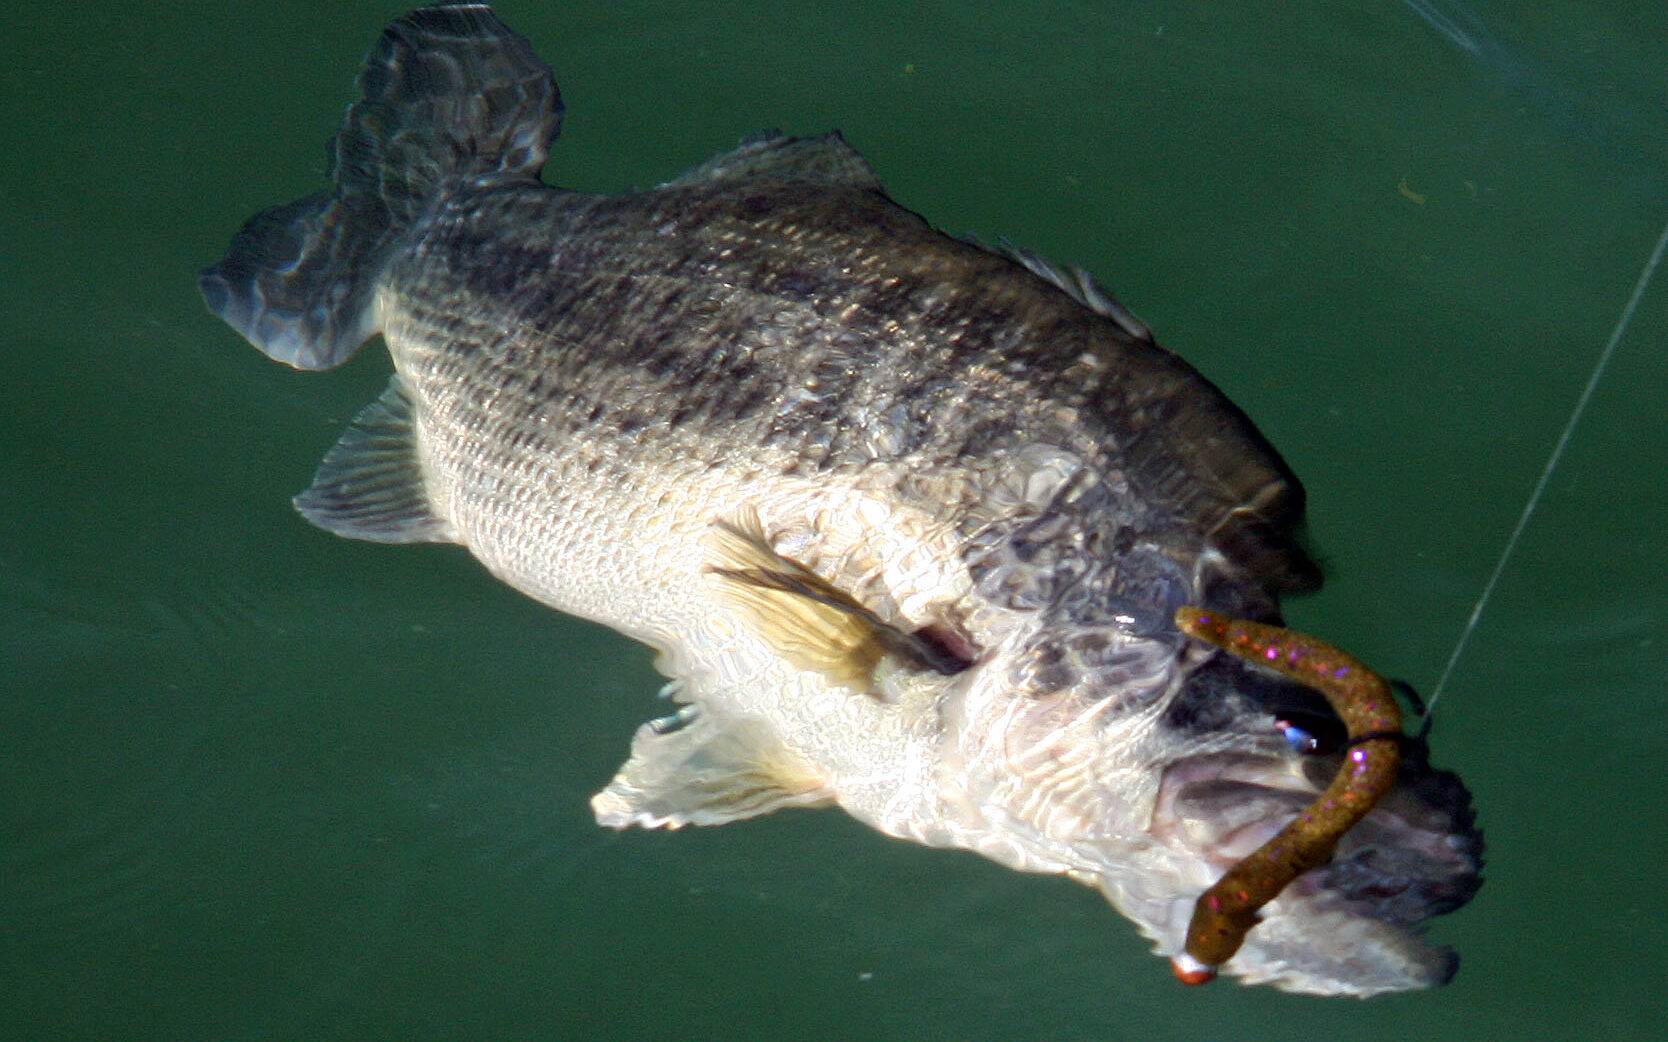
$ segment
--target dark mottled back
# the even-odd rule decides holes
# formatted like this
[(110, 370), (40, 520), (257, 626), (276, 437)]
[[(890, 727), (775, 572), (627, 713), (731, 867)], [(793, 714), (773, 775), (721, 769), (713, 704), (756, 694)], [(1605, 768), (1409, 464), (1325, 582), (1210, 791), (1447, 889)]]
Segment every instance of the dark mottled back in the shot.
[(1184, 361), (1009, 257), (941, 234), (885, 196), (860, 156), (834, 135), (817, 139), (760, 138), (661, 189), (605, 198), (530, 185), (501, 187), (451, 198), (415, 248), (390, 271), (388, 285), (447, 355), (445, 378), (508, 382), (537, 406), (542, 425), (565, 425), (572, 434), (725, 455), (807, 475), (892, 462), (921, 475), (1000, 472), (1004, 455), (1041, 441), (1076, 455), (1102, 488), (1102, 513), (1117, 516), (1098, 553), (1148, 543), (1188, 569), (1207, 544), (1230, 562), (1230, 585), (1252, 584), (1269, 600), (1237, 598), (1267, 615), (1278, 592), (1314, 586), (1315, 568), (1290, 537), (1302, 511), (1301, 486), (1241, 412)]

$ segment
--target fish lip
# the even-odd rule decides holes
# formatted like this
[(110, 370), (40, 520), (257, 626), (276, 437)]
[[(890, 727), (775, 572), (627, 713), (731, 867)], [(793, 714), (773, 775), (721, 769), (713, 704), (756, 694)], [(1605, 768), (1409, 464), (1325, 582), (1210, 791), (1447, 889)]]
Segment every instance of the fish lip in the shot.
[[(1425, 921), (1466, 904), (1481, 885), (1482, 844), (1466, 790), (1453, 773), (1431, 769), (1421, 742), (1412, 744), (1396, 786), (1372, 812), (1341, 839), (1331, 861), (1299, 876), (1266, 906), (1224, 972), (1248, 984), (1267, 984), (1299, 994), (1364, 997), (1441, 986), (1455, 975), (1459, 959), (1452, 949), (1426, 938)], [(1216, 749), (1183, 756), (1162, 765), (1149, 833), (1177, 859), (1169, 893), (1147, 892), (1144, 900), (1123, 905), (1167, 957), (1182, 950), (1196, 899), (1238, 858), (1294, 817), (1328, 784), (1339, 757), (1298, 754), (1261, 738), (1240, 735), (1241, 749), (1222, 747), (1233, 735), (1218, 733)]]
[[(1280, 902), (1296, 911), (1298, 905), (1375, 919), (1407, 929), (1466, 904), (1481, 885), (1483, 841), (1470, 805), (1470, 797), (1454, 773), (1432, 770), (1421, 751), (1409, 758), (1395, 789), (1363, 821), (1341, 838), (1332, 860), (1298, 877), (1283, 894)], [(1207, 753), (1178, 760), (1164, 767), (1148, 830), (1155, 839), (1192, 858), (1215, 877), (1270, 838), (1323, 790), (1337, 757), (1239, 751)]]

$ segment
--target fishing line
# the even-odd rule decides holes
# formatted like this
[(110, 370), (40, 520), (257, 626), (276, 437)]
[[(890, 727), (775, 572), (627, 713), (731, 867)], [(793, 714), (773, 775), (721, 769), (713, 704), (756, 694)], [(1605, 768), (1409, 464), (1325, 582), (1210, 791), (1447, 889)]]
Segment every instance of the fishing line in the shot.
[(1428, 721), (1471, 637), (1532, 516), (1536, 511), (1551, 477), (1560, 462), (1565, 450), (1610, 362), (1613, 354), (1631, 321), (1638, 304), (1651, 281), (1668, 245), (1668, 225), (1666, 223), (1653, 251), (1643, 268), (1634, 288), (1592, 370), (1588, 380), (1542, 470), (1539, 477), (1482, 590), (1425, 707), (1424, 720)]

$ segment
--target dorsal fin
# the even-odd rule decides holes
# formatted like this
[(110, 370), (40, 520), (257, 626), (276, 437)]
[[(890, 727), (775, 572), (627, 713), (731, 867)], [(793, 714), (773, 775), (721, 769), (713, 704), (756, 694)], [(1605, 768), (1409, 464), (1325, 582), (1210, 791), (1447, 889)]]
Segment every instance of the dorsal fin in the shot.
[(1034, 252), (1018, 246), (1004, 238), (999, 240), (1000, 252), (1023, 265), (1027, 270), (1064, 291), (1075, 300), (1114, 322), (1134, 339), (1150, 344), (1154, 343), (1150, 328), (1140, 319), (1120, 303), (1086, 269), (1074, 267), (1068, 271)]
[(434, 512), (417, 455), (410, 405), (399, 376), (395, 375), (381, 397), (361, 411), (323, 460), (311, 485), (293, 501), (296, 509), (314, 525), (344, 537), (386, 543), (427, 542), (459, 542), (459, 537), (451, 522)]
[(753, 182), (807, 182), (877, 191), (882, 189), (869, 163), (836, 132), (813, 137), (790, 137), (775, 131), (767, 131), (746, 140), (734, 150), (714, 157), (667, 183), (664, 187), (681, 187)]
[(973, 237), (964, 237), (973, 246), (1003, 255), (1115, 324), (1117, 338), (1127, 350), (1119, 358), (1125, 374), (1116, 390), (1102, 395), (1114, 424), (1133, 416), (1145, 416), (1140, 433), (1124, 442), (1128, 464), (1152, 495), (1173, 499), (1190, 523), (1207, 529), (1207, 542), (1228, 566), (1253, 577), (1274, 593), (1310, 591), (1320, 586), (1321, 574), (1294, 533), (1303, 513), (1302, 485), (1247, 417), (1189, 364), (1157, 344), (1148, 326), (1121, 304), (1086, 269), (1062, 267), (1003, 238), (993, 248)]

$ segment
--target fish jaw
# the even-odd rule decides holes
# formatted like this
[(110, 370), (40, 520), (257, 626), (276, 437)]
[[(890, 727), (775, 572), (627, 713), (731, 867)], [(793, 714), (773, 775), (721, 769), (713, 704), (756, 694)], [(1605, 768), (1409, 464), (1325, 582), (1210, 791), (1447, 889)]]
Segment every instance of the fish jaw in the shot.
[[(930, 783), (935, 800), (911, 808), (912, 817), (869, 819), (884, 831), (931, 845), (966, 848), (1020, 871), (1065, 874), (1097, 889), (1167, 957), (1183, 951), (1196, 900), (1226, 871), (1284, 827), (1327, 786), (1339, 756), (1300, 753), (1289, 746), (1268, 712), (1242, 711), (1204, 731), (1178, 726), (1174, 706), (1187, 697), (1200, 657), (1167, 641), (1126, 635), (1102, 655), (1117, 664), (1117, 683), (1106, 668), (1098, 680), (1041, 695), (1024, 686), (1039, 646), (1074, 642), (1056, 632), (1013, 642), (945, 701), (941, 751)], [(1396, 788), (1344, 838), (1330, 862), (1299, 877), (1271, 902), (1223, 973), (1296, 993), (1363, 997), (1442, 985), (1454, 974), (1457, 956), (1422, 936), (1426, 920), (1464, 905), (1479, 887), (1482, 845), (1464, 788), (1453, 774), (1432, 769), (1419, 744), (1412, 741)]]
[[(720, 824), (786, 807), (836, 805), (885, 834), (934, 847), (971, 850), (1017, 871), (1068, 875), (1098, 889), (1167, 956), (1182, 951), (1195, 901), (1225, 870), (1277, 832), (1325, 787), (1334, 758), (1293, 752), (1267, 712), (1247, 710), (1214, 720), (1208, 730), (1179, 724), (1176, 707), (1189, 699), (1201, 657), (1174, 640), (1141, 636), (1112, 625), (1020, 624), (1011, 619), (1005, 633), (969, 671), (890, 702), (829, 685), (779, 659), (740, 629), (719, 654), (706, 639), (699, 657), (684, 647), (664, 663), (684, 678), (675, 697), (693, 706), (693, 722), (670, 733), (640, 727), (629, 762), (592, 804), (600, 823), (614, 828)], [(1413, 754), (1395, 791), (1342, 841), (1332, 862), (1303, 875), (1269, 905), (1223, 973), (1297, 993), (1362, 996), (1431, 987), (1453, 975), (1455, 956), (1419, 934), (1424, 920), (1465, 903), (1477, 886), (1481, 841), (1472, 828), (1468, 798), (1456, 780)], [(1079, 683), (1045, 691), (1062, 664), (1079, 672)]]
[[(1383, 802), (1341, 839), (1331, 861), (1300, 876), (1260, 912), (1260, 919), (1225, 970), (1246, 983), (1268, 983), (1298, 993), (1363, 997), (1441, 985), (1451, 978), (1458, 964), (1454, 952), (1421, 936), (1425, 920), (1463, 905), (1480, 886), (1481, 838), (1474, 828), (1467, 795), (1452, 773), (1433, 771), (1417, 752)], [(1208, 753), (1176, 761), (1165, 769), (1149, 831), (1178, 857), (1184, 888), (1167, 901), (1131, 902), (1127, 887), (1097, 883), (1169, 955), (1183, 950), (1196, 896), (1238, 860), (1254, 851), (1299, 814), (1324, 787), (1338, 758), (1275, 753)]]

